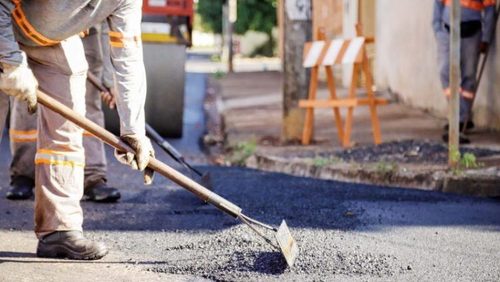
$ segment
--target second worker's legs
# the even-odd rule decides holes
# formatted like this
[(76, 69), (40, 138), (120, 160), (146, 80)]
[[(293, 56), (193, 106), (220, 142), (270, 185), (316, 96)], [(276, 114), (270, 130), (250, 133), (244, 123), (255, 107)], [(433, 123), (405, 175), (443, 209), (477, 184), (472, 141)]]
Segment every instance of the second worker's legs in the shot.
[[(112, 187), (108, 187), (106, 175), (107, 171), (107, 165), (103, 142), (90, 134), (84, 133), (83, 143), (85, 150), (86, 161), (85, 174), (85, 188), (84, 199), (100, 202), (116, 202), (121, 196), (118, 190)], [(89, 70), (94, 76), (99, 78), (102, 76), (103, 64), (102, 44), (99, 28), (91, 28), (89, 34), (82, 39), (85, 51), (85, 55), (89, 66)], [(88, 81), (86, 83), (86, 117), (102, 127), (104, 127), (104, 117), (100, 95), (100, 91)]]
[(10, 109), (10, 129), (9, 133), (10, 139), (10, 145), (12, 156), (12, 160), (10, 166), (10, 188), (6, 195), (9, 200), (20, 200), (29, 199), (33, 196), (34, 180), (34, 160), (36, 152), (37, 132), (37, 114), (30, 114), (27, 109), (26, 103), (15, 98), (11, 98)]

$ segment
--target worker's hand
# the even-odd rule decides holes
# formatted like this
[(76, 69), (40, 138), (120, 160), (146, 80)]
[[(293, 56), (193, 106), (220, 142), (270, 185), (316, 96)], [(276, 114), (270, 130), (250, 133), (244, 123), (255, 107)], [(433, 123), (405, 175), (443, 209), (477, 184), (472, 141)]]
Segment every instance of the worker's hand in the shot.
[(147, 166), (151, 158), (154, 158), (155, 154), (153, 148), (149, 139), (145, 136), (134, 135), (125, 135), (120, 138), (126, 143), (136, 152), (135, 154), (115, 151), (115, 156), (121, 163), (126, 164), (132, 167), (133, 169), (143, 171), (144, 173), (144, 184), (149, 185), (153, 182), (154, 171)]
[(13, 96), (27, 102), (28, 106), (28, 111), (32, 114), (36, 112), (37, 108), (37, 102), (36, 91), (38, 87), (38, 83), (30, 68), (29, 68), (25, 59), (22, 64), (17, 66), (3, 63), (1, 65), (3, 71), (0, 75), (0, 89), (8, 95)]
[(111, 109), (115, 109), (116, 105), (116, 100), (115, 98), (117, 94), (117, 91), (115, 87), (113, 87), (109, 89), (107, 90), (109, 91), (101, 92), (101, 97), (103, 102)]
[(486, 53), (489, 47), (489, 43), (485, 42), (481, 42), (480, 45), (480, 52), (482, 53)]

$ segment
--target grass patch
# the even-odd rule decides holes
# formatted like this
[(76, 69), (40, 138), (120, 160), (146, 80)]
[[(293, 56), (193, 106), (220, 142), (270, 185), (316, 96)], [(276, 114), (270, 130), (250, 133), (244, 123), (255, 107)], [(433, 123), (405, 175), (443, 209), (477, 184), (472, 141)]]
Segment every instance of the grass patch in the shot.
[(391, 174), (396, 173), (399, 169), (399, 167), (397, 163), (381, 161), (380, 161), (375, 164), (375, 169), (378, 173), (383, 174)]
[(329, 158), (321, 157), (317, 157), (313, 159), (311, 161), (313, 165), (319, 167), (323, 167), (331, 165), (338, 163), (342, 161), (340, 158), (336, 157), (327, 157)]
[(251, 141), (246, 141), (237, 143), (235, 146), (230, 147), (228, 156), (226, 160), (232, 165), (240, 166), (244, 166), (245, 164), (247, 159), (252, 156), (255, 152), (257, 147), (257, 142), (254, 140), (249, 140)]

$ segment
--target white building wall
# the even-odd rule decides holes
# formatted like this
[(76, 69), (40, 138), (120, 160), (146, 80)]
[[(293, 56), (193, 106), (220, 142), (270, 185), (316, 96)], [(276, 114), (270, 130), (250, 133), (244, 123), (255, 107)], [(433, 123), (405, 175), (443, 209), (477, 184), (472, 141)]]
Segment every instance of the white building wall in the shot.
[[(398, 95), (403, 102), (418, 108), (425, 109), (445, 118), (448, 110), (446, 100), (442, 94), (437, 63), (436, 43), (431, 25), (433, 4), (433, 0), (422, 0), (418, 1), (412, 0), (377, 0), (376, 11), (377, 15), (376, 32), (376, 55), (375, 72), (376, 82), (379, 89), (389, 89)], [(498, 47), (491, 50), (487, 68), (474, 107), (474, 121), (481, 127), (500, 129), (500, 55), (497, 51)], [(496, 46), (500, 46), (500, 34), (496, 40)], [(500, 32), (499, 26), (496, 33)]]

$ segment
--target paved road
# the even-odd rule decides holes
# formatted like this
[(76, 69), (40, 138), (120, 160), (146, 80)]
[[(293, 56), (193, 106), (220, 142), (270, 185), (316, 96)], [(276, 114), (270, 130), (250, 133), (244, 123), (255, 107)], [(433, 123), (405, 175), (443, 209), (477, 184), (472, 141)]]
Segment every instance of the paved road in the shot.
[[(115, 162), (109, 150), (111, 184), (121, 188), (123, 198), (120, 203), (108, 205), (83, 202), (86, 235), (106, 242), (112, 252), (102, 260), (95, 262), (75, 262), (64, 260), (39, 259), (34, 256), (36, 240), (32, 232), (32, 201), (12, 202), (0, 197), (0, 281), (161, 281), (196, 281), (204, 279), (230, 281), (292, 280), (297, 281), (367, 280), (394, 281), (500, 281), (500, 202), (492, 200), (469, 198), (430, 192), (394, 189), (293, 177), (244, 169), (205, 166), (200, 168), (211, 172), (216, 191), (241, 206), (248, 214), (268, 223), (279, 224), (282, 219), (286, 219), (301, 248), (301, 254), (293, 269), (287, 269), (280, 255), (232, 218), (201, 202), (187, 192), (159, 176), (152, 187), (143, 187), (140, 176)], [(198, 133), (176, 143), (187, 155), (194, 156), (200, 153), (195, 137), (200, 131), (196, 113), (186, 119), (186, 126)], [(8, 151), (5, 140), (0, 148), (0, 195), (4, 195), (7, 188)], [(188, 78), (203, 84), (203, 74)], [(167, 160), (166, 156), (157, 149), (159, 158)], [(202, 100), (193, 96), (195, 104)]]

